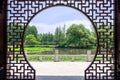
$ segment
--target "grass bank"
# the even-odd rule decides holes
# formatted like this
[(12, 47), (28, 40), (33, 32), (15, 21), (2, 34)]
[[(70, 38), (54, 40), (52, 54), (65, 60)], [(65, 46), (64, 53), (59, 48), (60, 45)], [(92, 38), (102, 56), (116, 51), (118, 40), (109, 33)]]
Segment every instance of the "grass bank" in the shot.
[(25, 47), (24, 50), (27, 51), (27, 54), (41, 54), (49, 52), (53, 53), (51, 52), (55, 49), (53, 48), (49, 48), (37, 47)]
[[(42, 56), (42, 61), (54, 61), (56, 59), (52, 56), (44, 56), (43, 58)], [(27, 58), (29, 59), (27, 60), (32, 61), (41, 61), (41, 60), (39, 56), (31, 56)], [(72, 61), (72, 58), (68, 56), (63, 56), (59, 58), (59, 61)], [(86, 57), (85, 56), (77, 57), (78, 56), (74, 57), (74, 61), (86, 61)]]

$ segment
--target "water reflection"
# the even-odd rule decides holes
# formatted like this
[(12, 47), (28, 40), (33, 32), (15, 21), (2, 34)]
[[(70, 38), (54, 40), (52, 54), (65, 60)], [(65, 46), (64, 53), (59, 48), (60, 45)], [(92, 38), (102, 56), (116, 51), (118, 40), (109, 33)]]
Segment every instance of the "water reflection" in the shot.
[(87, 54), (87, 51), (90, 50), (91, 52), (91, 54), (95, 54), (96, 50), (97, 49), (82, 49), (68, 48), (55, 48), (51, 51), (46, 51), (42, 53), (45, 54), (55, 54), (55, 50), (58, 50), (59, 54), (66, 55), (76, 55), (83, 54)]

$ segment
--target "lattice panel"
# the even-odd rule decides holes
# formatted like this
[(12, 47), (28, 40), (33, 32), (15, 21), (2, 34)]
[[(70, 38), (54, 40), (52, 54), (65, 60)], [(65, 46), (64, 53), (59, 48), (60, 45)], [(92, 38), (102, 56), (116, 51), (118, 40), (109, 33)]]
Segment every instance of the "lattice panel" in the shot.
[[(8, 0), (8, 28), (9, 26), (8, 35), (9, 35), (8, 40), (9, 49), (8, 50), (8, 54), (7, 61), (8, 59), (7, 65), (9, 66), (7, 70), (7, 78), (24, 79), (35, 79), (35, 72), (33, 68), (29, 65), (27, 60), (26, 59), (23, 48), (23, 42), (24, 32), (27, 26), (27, 25), (35, 15), (44, 9), (55, 6), (66, 6), (71, 7), (77, 9), (87, 15), (88, 17), (92, 22), (97, 32), (98, 38), (98, 46), (95, 58), (91, 65), (86, 69), (85, 74), (85, 79), (88, 80), (113, 80), (114, 78), (114, 74), (113, 76), (114, 70), (114, 65), (113, 67), (114, 62), (113, 60), (114, 54), (113, 37), (114, 31), (113, 33), (114, 27), (114, 0)], [(18, 47), (19, 49), (19, 50), (17, 49)]]

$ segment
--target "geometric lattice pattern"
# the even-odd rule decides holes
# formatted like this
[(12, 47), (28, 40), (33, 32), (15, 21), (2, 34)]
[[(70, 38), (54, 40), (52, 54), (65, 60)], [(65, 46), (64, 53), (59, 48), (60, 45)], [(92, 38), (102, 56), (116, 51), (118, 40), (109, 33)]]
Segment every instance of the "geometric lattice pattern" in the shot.
[(114, 0), (8, 0), (8, 46), (7, 65), (7, 79), (28, 79), (35, 79), (35, 71), (30, 65), (27, 60), (25, 56), (25, 53), (23, 47), (24, 43), (24, 33), (27, 26), (31, 20), (36, 14), (45, 9), (50, 7), (57, 6), (65, 6), (73, 8), (78, 10), (87, 16), (88, 18), (93, 24), (97, 34), (98, 41), (98, 45), (95, 57), (91, 65), (86, 69), (85, 74), (85, 79), (88, 80), (114, 80), (114, 45), (113, 41), (114, 33)]

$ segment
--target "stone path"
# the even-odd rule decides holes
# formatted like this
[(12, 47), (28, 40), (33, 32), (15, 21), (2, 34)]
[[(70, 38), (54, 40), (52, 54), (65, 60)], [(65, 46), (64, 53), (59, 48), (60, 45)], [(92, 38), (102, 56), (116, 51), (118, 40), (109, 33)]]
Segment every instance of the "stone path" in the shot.
[(34, 69), (36, 70), (37, 80), (84, 80), (84, 71), (90, 64), (90, 62), (30, 62)]

